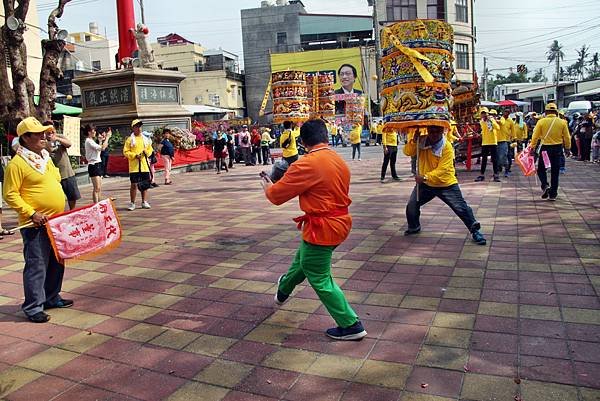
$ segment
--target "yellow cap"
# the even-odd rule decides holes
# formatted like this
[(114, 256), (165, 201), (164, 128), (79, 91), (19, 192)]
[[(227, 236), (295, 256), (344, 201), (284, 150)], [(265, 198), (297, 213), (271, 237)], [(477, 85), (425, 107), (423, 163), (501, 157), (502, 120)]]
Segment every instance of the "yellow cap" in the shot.
[(480, 113), (485, 112), (485, 113), (489, 113), (489, 111), (487, 107), (481, 107), (480, 109)]
[(489, 114), (494, 115), (498, 115), (497, 110), (493, 109), (492, 108), (489, 112)]
[(131, 123), (131, 127), (133, 127), (137, 125), (141, 125), (143, 124), (141, 120), (139, 119), (134, 119)]
[(21, 121), (17, 126), (17, 134), (20, 138), (20, 136), (26, 133), (39, 133), (44, 132), (54, 127), (50, 125), (43, 125), (34, 117), (28, 117)]
[(554, 103), (548, 103), (545, 108), (545, 111), (558, 111), (557, 105)]

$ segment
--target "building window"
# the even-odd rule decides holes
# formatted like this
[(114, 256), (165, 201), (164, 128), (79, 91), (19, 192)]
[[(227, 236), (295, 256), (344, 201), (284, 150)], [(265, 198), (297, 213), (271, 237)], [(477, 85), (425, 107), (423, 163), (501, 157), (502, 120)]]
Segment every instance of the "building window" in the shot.
[(86, 42), (91, 41), (91, 35), (85, 35), (85, 40)]
[(99, 60), (94, 60), (96, 61), (92, 61), (92, 71), (100, 71), (101, 69), (101, 61)]
[(199, 72), (203, 71), (203, 63), (199, 62), (196, 62), (195, 64), (194, 62), (195, 72)]
[(459, 22), (468, 23), (468, 11), (467, 0), (454, 0), (457, 2), (455, 3), (456, 9), (456, 21)]
[(456, 55), (456, 68), (459, 69), (467, 70), (470, 68), (469, 63), (469, 48), (467, 44), (455, 43)]
[(388, 0), (386, 8), (387, 16), (387, 20), (390, 21), (409, 20), (417, 18), (417, 11), (416, 0)]
[(277, 32), (277, 45), (286, 45), (287, 43), (287, 33), (285, 32)]
[(446, 19), (445, 10), (445, 0), (427, 0), (427, 19), (435, 19), (444, 20)]

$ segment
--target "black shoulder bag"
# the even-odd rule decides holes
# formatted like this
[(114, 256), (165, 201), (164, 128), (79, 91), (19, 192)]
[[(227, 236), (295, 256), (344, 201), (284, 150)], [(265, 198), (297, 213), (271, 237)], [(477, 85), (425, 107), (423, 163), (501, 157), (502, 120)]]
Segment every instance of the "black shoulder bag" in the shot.
[[(141, 179), (141, 172), (142, 174), (141, 167), (141, 159), (139, 159), (139, 165), (140, 181), (138, 181), (137, 186), (140, 192), (143, 192), (151, 188), (152, 188), (151, 181), (150, 179)], [(147, 157), (144, 152), (144, 156), (147, 162), (148, 166), (150, 169), (150, 165)], [(151, 174), (150, 170), (148, 174)]]

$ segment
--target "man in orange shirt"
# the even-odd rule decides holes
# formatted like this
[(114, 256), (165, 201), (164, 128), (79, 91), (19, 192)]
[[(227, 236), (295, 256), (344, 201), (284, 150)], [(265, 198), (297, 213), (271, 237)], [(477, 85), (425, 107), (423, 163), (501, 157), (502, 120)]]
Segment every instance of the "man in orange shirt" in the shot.
[(300, 207), (306, 214), (294, 220), (303, 231), (302, 240), (295, 257), (287, 273), (281, 276), (278, 281), (278, 290), (275, 296), (275, 302), (280, 305), (286, 301), (297, 285), (307, 279), (339, 327), (329, 329), (325, 332), (329, 337), (339, 340), (360, 340), (367, 334), (357, 315), (347, 301), (342, 291), (331, 276), (331, 259), (334, 249), (346, 239), (351, 229), (352, 220), (348, 210), (351, 200), (349, 196), (350, 172), (347, 165), (339, 155), (328, 147), (328, 132), (323, 120), (309, 120), (301, 126), (300, 136), (309, 153), (291, 165), (281, 180), (274, 184), (265, 174), (262, 183), (267, 199), (275, 205), (280, 205), (298, 196)]

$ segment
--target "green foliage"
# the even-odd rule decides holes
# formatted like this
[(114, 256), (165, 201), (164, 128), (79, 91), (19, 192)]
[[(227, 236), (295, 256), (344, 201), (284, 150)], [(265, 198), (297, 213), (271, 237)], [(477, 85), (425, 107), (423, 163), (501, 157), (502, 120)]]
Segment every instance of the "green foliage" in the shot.
[(546, 78), (545, 76), (542, 68), (536, 70), (533, 76), (530, 80), (532, 82), (542, 82), (546, 80)]
[(69, 156), (70, 163), (72, 168), (75, 170), (79, 168), (80, 166), (80, 157), (74, 156)]
[(112, 135), (109, 140), (108, 148), (110, 152), (121, 151), (122, 151), (125, 140), (125, 138), (120, 134), (119, 130), (114, 130), (116, 131), (113, 131)]

